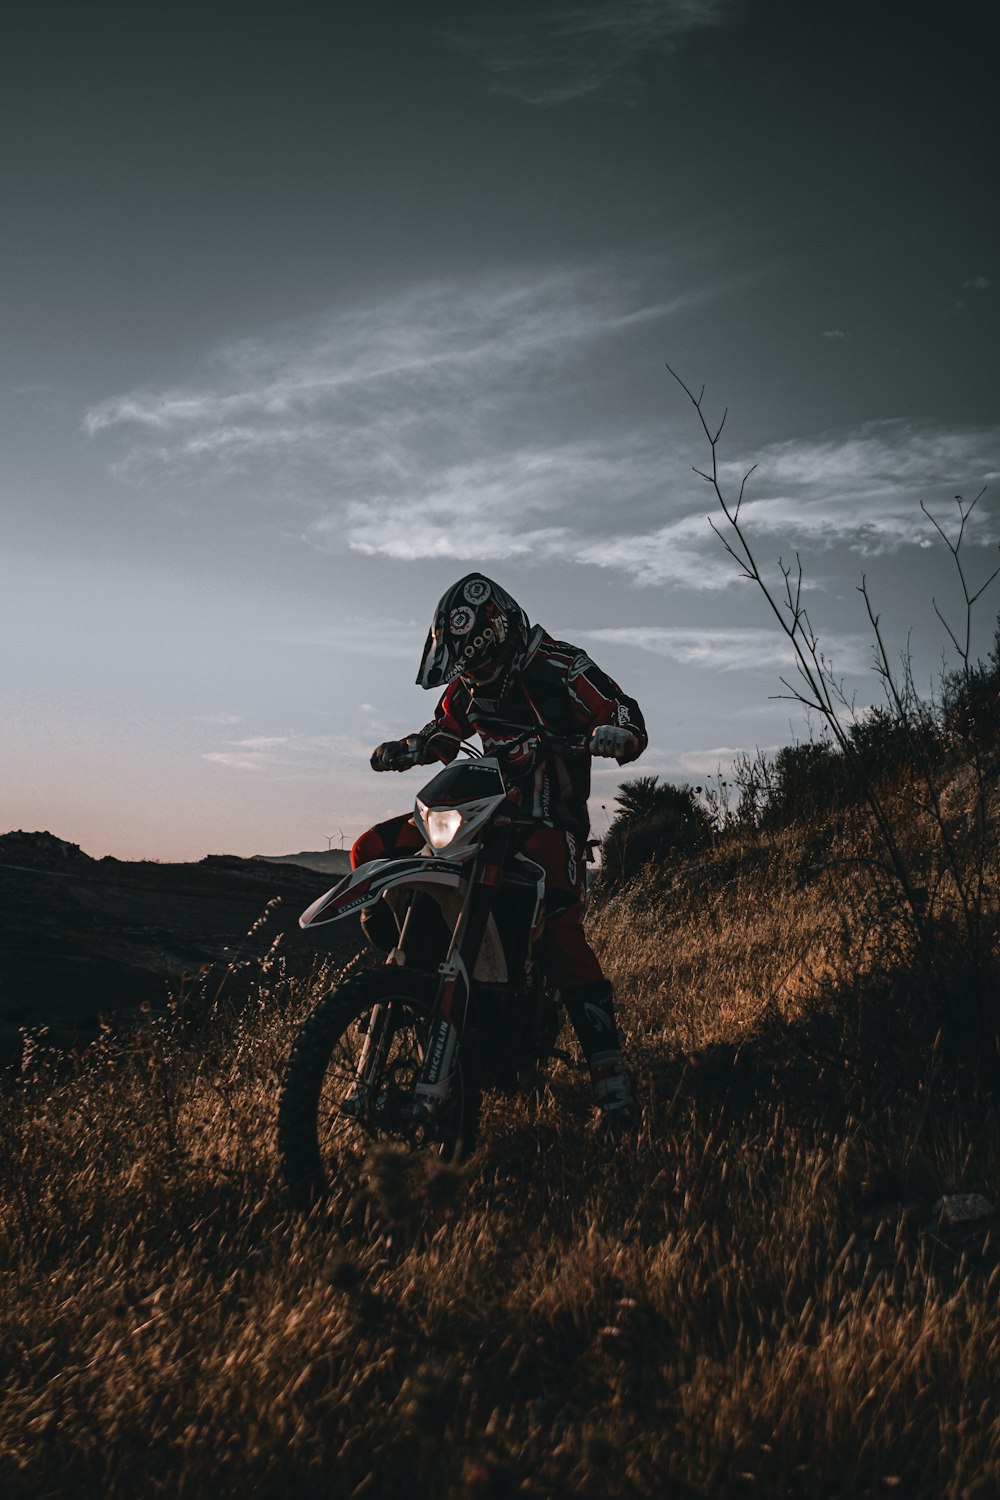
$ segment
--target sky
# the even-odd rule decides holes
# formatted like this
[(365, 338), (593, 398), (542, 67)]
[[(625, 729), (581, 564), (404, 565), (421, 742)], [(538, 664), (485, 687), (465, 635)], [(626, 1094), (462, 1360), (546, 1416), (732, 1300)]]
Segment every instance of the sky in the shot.
[[(727, 417), (719, 451), (723, 490), (732, 497), (752, 464), (742, 519), (768, 577), (799, 553), (812, 625), (859, 712), (880, 698), (859, 582), (866, 577), (893, 653), (910, 648), (919, 683), (930, 687), (948, 641), (932, 606), (961, 619), (954, 565), (920, 506), (950, 524), (956, 496), (980, 493), (962, 551), (974, 584), (1000, 561), (997, 208), (989, 6), (806, 5), (770, 0), (623, 0), (310, 5), (27, 5), (6, 22), (0, 98), (0, 511), (2, 515), (0, 828), (48, 829), (96, 856), (172, 859), (335, 847), (411, 803), (427, 773), (376, 777), (367, 764), (373, 745), (422, 726), (435, 704), (413, 681), (437, 597), (473, 568), (497, 578), (551, 634), (585, 648), (645, 709), (651, 746), (634, 770), (696, 785), (728, 772), (738, 751), (773, 750), (811, 731), (780, 683), (790, 664), (764, 603), (711, 530), (719, 502), (694, 470), (710, 458), (694, 412), (667, 365)], [(622, 774), (613, 762), (597, 767), (592, 815), (602, 833)], [(974, 649), (989, 649), (999, 601), (982, 600)]]

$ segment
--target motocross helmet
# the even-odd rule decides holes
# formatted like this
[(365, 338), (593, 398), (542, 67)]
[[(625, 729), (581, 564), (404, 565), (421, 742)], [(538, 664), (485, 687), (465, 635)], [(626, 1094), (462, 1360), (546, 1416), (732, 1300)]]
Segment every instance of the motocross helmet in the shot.
[(419, 685), (428, 689), (440, 687), (460, 677), (472, 690), (493, 684), (495, 692), (502, 693), (507, 678), (523, 656), (527, 645), (529, 625), (525, 612), (504, 589), (480, 573), (472, 573), (462, 578), (444, 594), (437, 607), (416, 680)]

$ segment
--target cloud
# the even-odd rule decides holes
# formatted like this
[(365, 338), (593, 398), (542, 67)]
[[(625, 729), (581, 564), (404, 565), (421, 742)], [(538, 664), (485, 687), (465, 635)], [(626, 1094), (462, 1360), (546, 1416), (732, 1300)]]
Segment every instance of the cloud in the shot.
[[(671, 314), (729, 290), (728, 285), (685, 278), (680, 253), (665, 280), (663, 257), (614, 259), (601, 266), (574, 266), (521, 276), (417, 287), (367, 306), (330, 314), (321, 327), (292, 329), (218, 350), (206, 364), (200, 381), (160, 391), (131, 391), (94, 405), (83, 419), (86, 433), (110, 449), (112, 466), (123, 482), (168, 485), (172, 505), (186, 486), (210, 487), (211, 503), (304, 509), (310, 514), (297, 532), (318, 548), (408, 559), (452, 557), (463, 560), (573, 556), (603, 564), (608, 514), (628, 515), (633, 526), (660, 509), (665, 479), (665, 438), (659, 430), (637, 424), (621, 380), (648, 374), (649, 351), (639, 361), (622, 357), (621, 340), (665, 321)], [(673, 562), (661, 566), (655, 576), (673, 576)]]
[[(346, 526), (337, 518), (320, 522), (312, 533), (320, 546), (327, 535), (365, 552), (410, 560), (447, 557), (463, 562), (520, 558), (581, 564), (622, 573), (638, 585), (680, 587), (696, 592), (725, 591), (737, 579), (737, 570), (709, 525), (709, 514), (721, 521), (710, 487), (695, 478), (678, 499), (663, 454), (641, 433), (628, 440), (584, 440), (552, 450), (530, 450), (444, 472), (431, 492), (403, 503), (375, 498), (347, 509)], [(952, 496), (960, 486), (973, 495), (991, 472), (1000, 444), (1000, 429), (923, 429), (891, 420), (842, 433), (769, 445), (740, 463), (720, 466), (724, 488), (734, 500), (746, 466), (758, 463), (740, 515), (748, 537), (790, 560), (796, 550), (812, 554), (840, 547), (864, 558), (938, 544), (935, 530), (918, 505), (921, 498), (948, 524)], [(1000, 539), (997, 509), (983, 501), (966, 529), (969, 546), (989, 545)], [(685, 512), (650, 529), (623, 529), (631, 514), (682, 504)]]
[[(864, 557), (934, 543), (937, 534), (918, 506), (922, 499), (947, 527), (954, 512), (953, 494), (961, 492), (971, 499), (986, 482), (1000, 451), (1000, 426), (967, 429), (918, 426), (898, 420), (869, 423), (851, 431), (772, 444), (749, 456), (746, 463), (725, 462), (719, 467), (724, 488), (734, 501), (744, 472), (752, 461), (757, 464), (740, 517), (750, 536), (780, 539), (786, 554), (794, 548), (844, 546)], [(985, 497), (966, 529), (968, 545), (990, 545), (1000, 540), (1000, 520), (993, 497)]]
[(415, 475), (405, 497), (374, 495), (348, 504), (343, 515), (325, 516), (311, 528), (310, 536), (319, 546), (347, 544), (360, 552), (410, 560), (447, 557), (458, 560), (527, 558), (585, 560), (590, 551), (603, 552), (608, 512), (629, 513), (633, 506), (648, 508), (664, 485), (664, 457), (646, 436), (638, 433), (627, 436), (612, 434), (564, 443), (517, 448)]
[[(287, 529), (318, 549), (411, 561), (446, 558), (470, 567), (512, 560), (580, 565), (617, 573), (637, 584), (703, 592), (729, 589), (739, 576), (707, 521), (718, 509), (710, 488), (689, 469), (706, 458), (690, 438), (672, 436), (661, 414), (636, 401), (632, 382), (649, 376), (649, 346), (623, 344), (635, 331), (657, 330), (669, 314), (729, 289), (676, 275), (664, 296), (662, 267), (631, 259), (522, 276), (418, 287), (381, 301), (329, 315), (320, 327), (296, 328), (222, 348), (206, 362), (201, 380), (166, 390), (125, 393), (90, 408), (84, 425), (125, 482), (168, 485), (172, 505), (189, 485), (216, 505), (260, 506), (271, 514), (300, 513)], [(765, 564), (779, 556), (847, 548), (861, 557), (935, 544), (934, 529), (918, 509), (921, 497), (935, 506), (957, 492), (973, 495), (998, 465), (1000, 428), (944, 428), (893, 420), (775, 443), (720, 466), (723, 485), (733, 499), (746, 468), (757, 462), (741, 517)], [(343, 627), (288, 639), (291, 643), (401, 657), (405, 646), (391, 631), (358, 629), (346, 641)], [(967, 529), (970, 546), (985, 544), (1000, 536), (993, 496), (987, 495)]]
[[(693, 515), (650, 532), (627, 535), (592, 535), (593, 523), (584, 534), (568, 526), (534, 526), (518, 523), (518, 506), (492, 513), (477, 514), (478, 494), (470, 489), (464, 514), (457, 515), (432, 503), (424, 507), (366, 505), (362, 511), (349, 516), (346, 535), (350, 546), (359, 551), (405, 561), (448, 559), (467, 564), (523, 559), (538, 563), (579, 564), (620, 572), (639, 585), (677, 585), (697, 592), (729, 588), (736, 575), (732, 563), (726, 561), (704, 515)], [(339, 542), (342, 534), (335, 520), (319, 523), (311, 533), (321, 545), (327, 532)], [(619, 497), (613, 493), (603, 497), (611, 521), (618, 519)]]
[(844, 331), (834, 329), (832, 330), (823, 330), (822, 337), (829, 340), (838, 341), (843, 341), (847, 340), (848, 336)]
[(988, 290), (991, 286), (991, 282), (986, 276), (978, 275), (963, 282), (963, 287), (982, 292)]
[[(652, 652), (684, 665), (691, 665), (723, 672), (788, 668), (794, 665), (794, 657), (788, 642), (778, 630), (750, 627), (740, 628), (624, 626), (593, 629), (576, 629), (569, 632), (569, 638), (627, 645)], [(871, 669), (871, 655), (862, 638), (847, 636), (825, 636), (822, 642), (824, 653), (837, 673), (860, 673)]]
[[(174, 500), (187, 487), (211, 487), (216, 504), (239, 486), (240, 503), (305, 509), (326, 522), (316, 533), (328, 542), (349, 509), (359, 549), (367, 546), (366, 507), (388, 517), (413, 505), (450, 510), (462, 484), (499, 495), (507, 456), (520, 464), (519, 485), (562, 456), (575, 458), (582, 429), (607, 428), (623, 372), (639, 367), (622, 356), (622, 342), (709, 298), (726, 294), (732, 283), (708, 280), (703, 269), (684, 270), (694, 251), (663, 252), (614, 258), (600, 265), (556, 267), (524, 274), (420, 285), (365, 305), (331, 311), (325, 319), (217, 349), (205, 363), (199, 379), (169, 389), (129, 391), (95, 404), (84, 414), (84, 431), (108, 449), (113, 472), (127, 484), (170, 484)], [(578, 460), (593, 467), (593, 455), (584, 444)], [(630, 433), (615, 432), (620, 450)]]
[[(989, 457), (996, 458), (1000, 427), (977, 429), (922, 427), (896, 419), (870, 422), (849, 431), (770, 444), (753, 455), (768, 483), (820, 484), (841, 489), (845, 484), (866, 486), (881, 493), (900, 481), (931, 486), (939, 482), (950, 483), (960, 470), (970, 465), (979, 468)], [(728, 462), (722, 470), (730, 478), (742, 473), (742, 463)]]
[(271, 445), (279, 449), (319, 442), (326, 450), (355, 430), (367, 403), (421, 411), (446, 394), (461, 399), (471, 384), (492, 388), (530, 374), (530, 367), (551, 378), (581, 346), (689, 306), (708, 293), (679, 287), (670, 295), (644, 296), (641, 285), (650, 271), (638, 262), (602, 267), (573, 266), (539, 274), (421, 285), (368, 306), (331, 314), (318, 329), (292, 329), (268, 339), (249, 339), (216, 351), (202, 386), (125, 394), (97, 404), (86, 413), (83, 426), (91, 436), (119, 426), (169, 436), (172, 442), (154, 455), (171, 458), (239, 455)]
[(207, 761), (230, 769), (241, 771), (258, 772), (266, 769), (266, 764), (263, 759), (258, 756), (228, 752), (205, 752), (201, 758)]
[(279, 746), (284, 746), (290, 743), (290, 736), (259, 736), (247, 738), (234, 742), (239, 748), (254, 752), (272, 750)]
[(370, 751), (359, 739), (343, 735), (308, 735), (293, 733), (274, 736), (257, 736), (229, 742), (227, 748), (203, 753), (201, 759), (229, 770), (254, 773), (268, 772), (272, 777), (297, 780), (329, 777), (336, 770), (340, 775), (345, 770), (363, 768), (367, 771)]
[(640, 84), (642, 65), (647, 59), (674, 52), (696, 34), (725, 25), (735, 8), (731, 0), (550, 0), (528, 5), (509, 5), (454, 25), (445, 35), (446, 42), (474, 57), (486, 69), (492, 90), (537, 106), (553, 106), (588, 97), (635, 94)]
[(315, 648), (321, 650), (388, 659), (410, 659), (413, 654), (415, 633), (422, 632), (427, 626), (417, 622), (355, 615), (319, 627), (279, 631), (268, 634), (268, 640), (300, 648)]

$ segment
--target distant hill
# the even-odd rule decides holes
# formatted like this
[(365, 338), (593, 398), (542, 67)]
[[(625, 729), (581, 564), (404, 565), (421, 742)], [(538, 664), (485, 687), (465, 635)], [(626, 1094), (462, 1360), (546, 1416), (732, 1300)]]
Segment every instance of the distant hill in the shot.
[(47, 831), (35, 831), (13, 830), (0, 835), (0, 862), (26, 868), (41, 868), (64, 869), (92, 863), (92, 858), (77, 845), (61, 839)]
[(162, 1007), (183, 978), (210, 969), (222, 976), (233, 964), (253, 966), (268, 953), (279, 936), (284, 974), (309, 972), (318, 953), (353, 953), (360, 942), (357, 921), (340, 922), (321, 938), (300, 931), (297, 916), (332, 884), (350, 861), (344, 850), (249, 861), (232, 855), (211, 855), (198, 862), (172, 863), (92, 858), (75, 845), (46, 831), (0, 833), (0, 1063), (7, 1043), (18, 1043), (19, 1026), (42, 1023), (82, 1032), (96, 1025), (97, 1017), (146, 1004)]
[(266, 855), (256, 854), (251, 858), (271, 863), (296, 865), (324, 874), (333, 875), (340, 875), (350, 870), (350, 857), (348, 851), (340, 849), (324, 851), (304, 851), (283, 855)]

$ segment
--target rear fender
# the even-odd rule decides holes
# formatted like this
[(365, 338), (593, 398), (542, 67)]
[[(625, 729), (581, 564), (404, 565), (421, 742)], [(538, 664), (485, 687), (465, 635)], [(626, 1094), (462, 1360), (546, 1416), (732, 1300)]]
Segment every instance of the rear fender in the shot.
[(383, 894), (398, 886), (434, 886), (457, 889), (463, 882), (464, 865), (428, 856), (417, 856), (400, 859), (377, 859), (359, 866), (310, 905), (299, 917), (299, 926), (305, 930), (311, 930), (355, 914), (376, 904)]

